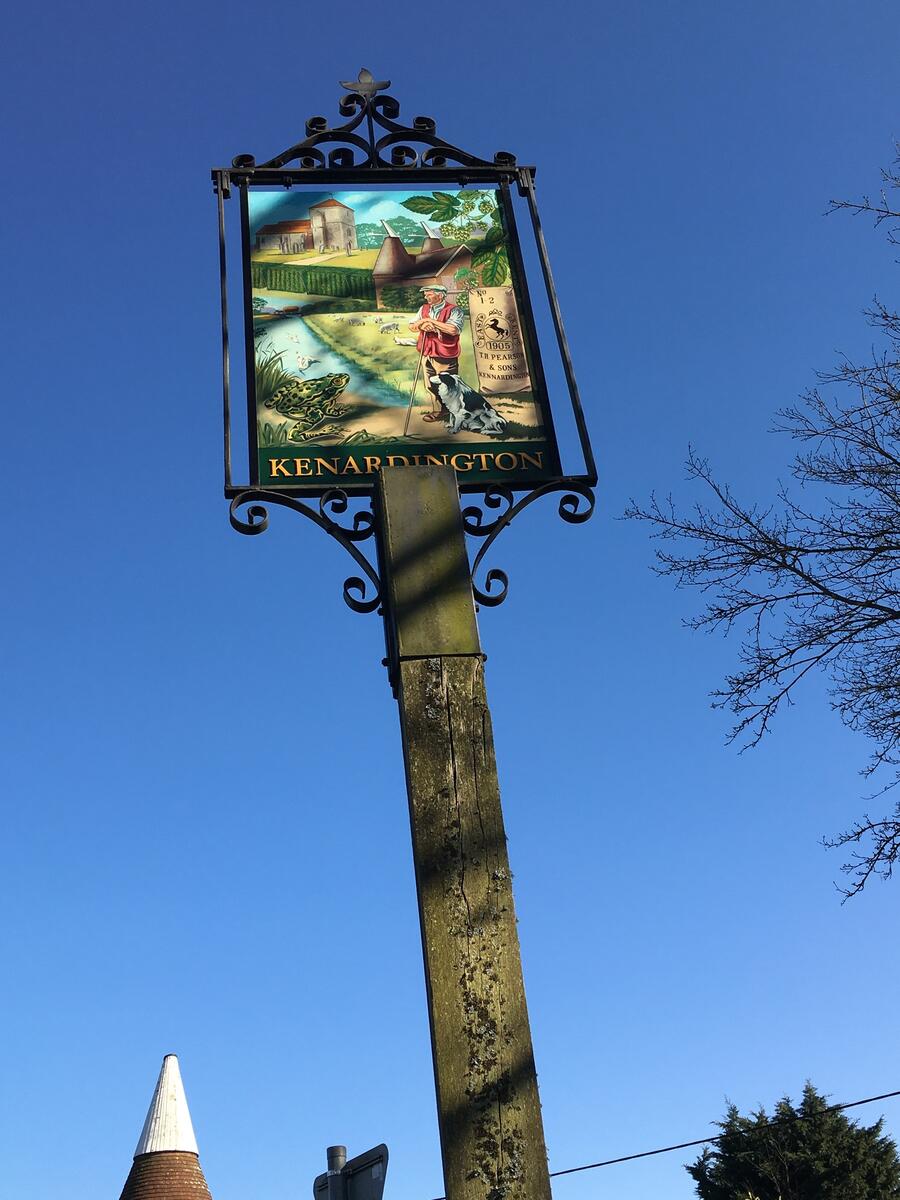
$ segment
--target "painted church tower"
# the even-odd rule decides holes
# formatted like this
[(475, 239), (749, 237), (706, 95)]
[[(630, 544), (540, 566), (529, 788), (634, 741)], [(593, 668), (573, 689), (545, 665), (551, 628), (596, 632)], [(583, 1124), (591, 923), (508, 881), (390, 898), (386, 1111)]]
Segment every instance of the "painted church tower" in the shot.
[(319, 251), (335, 250), (347, 253), (358, 249), (354, 210), (332, 198), (309, 206), (309, 215), (315, 249)]
[(199, 1155), (176, 1056), (167, 1054), (164, 1060), (135, 1154), (133, 1163), (119, 1200), (212, 1200), (199, 1161)]

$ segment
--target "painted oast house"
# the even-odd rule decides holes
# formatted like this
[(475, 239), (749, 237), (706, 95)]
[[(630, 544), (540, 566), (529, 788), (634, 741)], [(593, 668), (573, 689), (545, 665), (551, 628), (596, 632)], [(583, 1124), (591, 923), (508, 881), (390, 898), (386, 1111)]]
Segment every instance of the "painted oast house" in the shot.
[(464, 244), (448, 247), (423, 223), (425, 238), (420, 253), (411, 254), (389, 224), (381, 221), (386, 233), (372, 271), (378, 309), (393, 307), (384, 301), (383, 292), (386, 287), (402, 287), (418, 289), (430, 283), (443, 285), (451, 298), (462, 289), (455, 277), (458, 270), (471, 268), (472, 251)]
[(164, 1060), (134, 1157), (131, 1169), (120, 1196), (120, 1200), (211, 1200), (211, 1196), (199, 1162), (199, 1154), (176, 1055), (167, 1055)]

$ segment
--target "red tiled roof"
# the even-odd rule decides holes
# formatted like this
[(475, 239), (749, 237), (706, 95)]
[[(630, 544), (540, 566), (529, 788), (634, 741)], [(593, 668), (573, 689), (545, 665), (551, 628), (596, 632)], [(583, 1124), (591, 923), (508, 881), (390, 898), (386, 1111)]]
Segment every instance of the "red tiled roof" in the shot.
[(335, 206), (344, 208), (349, 211), (353, 211), (349, 207), (333, 199), (329, 199), (310, 206), (310, 211), (315, 208), (328, 207), (333, 207)]
[(132, 1167), (119, 1200), (211, 1200), (211, 1196), (196, 1154), (183, 1151), (166, 1151), (140, 1155), (134, 1159)]
[(265, 235), (273, 235), (277, 233), (311, 231), (311, 222), (308, 220), (299, 220), (297, 221), (283, 221), (276, 224), (265, 225), (258, 230), (256, 236)]

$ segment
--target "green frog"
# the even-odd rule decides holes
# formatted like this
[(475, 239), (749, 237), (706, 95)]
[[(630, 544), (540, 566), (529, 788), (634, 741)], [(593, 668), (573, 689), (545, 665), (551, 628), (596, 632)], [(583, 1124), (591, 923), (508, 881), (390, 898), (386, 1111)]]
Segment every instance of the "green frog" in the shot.
[(291, 441), (301, 442), (339, 431), (339, 426), (319, 428), (326, 419), (344, 416), (348, 410), (337, 403), (337, 399), (345, 390), (350, 378), (346, 373), (334, 373), (315, 379), (297, 379), (277, 389), (265, 403), (265, 407), (273, 409), (280, 415), (296, 421), (288, 435)]

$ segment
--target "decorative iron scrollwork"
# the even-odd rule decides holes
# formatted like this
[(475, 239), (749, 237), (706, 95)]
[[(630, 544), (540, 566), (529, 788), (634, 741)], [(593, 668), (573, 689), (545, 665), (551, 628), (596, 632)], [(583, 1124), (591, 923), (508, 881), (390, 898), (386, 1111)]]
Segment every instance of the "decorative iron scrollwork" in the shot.
[[(471, 569), (473, 593), (477, 602), (487, 607), (494, 607), (502, 603), (508, 593), (509, 581), (506, 572), (498, 566), (488, 569), (480, 586), (477, 581), (478, 573), (485, 555), (501, 532), (526, 508), (536, 500), (548, 494), (563, 491), (558, 508), (560, 518), (571, 525), (585, 523), (593, 514), (595, 503), (594, 491), (585, 484), (573, 479), (550, 482), (535, 489), (516, 501), (512, 490), (501, 483), (488, 488), (483, 497), (484, 510), (477, 505), (469, 505), (462, 510), (464, 531), (471, 536), (485, 539), (473, 560)], [(502, 508), (503, 512), (491, 520), (485, 510)]]
[[(343, 583), (343, 600), (352, 610), (359, 613), (370, 613), (380, 609), (382, 599), (381, 580), (375, 568), (357, 547), (358, 543), (374, 537), (376, 530), (375, 517), (371, 509), (356, 509), (348, 526), (333, 519), (349, 510), (349, 497), (342, 489), (331, 489), (319, 499), (318, 511), (296, 498), (272, 491), (249, 489), (238, 494), (231, 502), (228, 519), (235, 530), (246, 535), (256, 535), (266, 531), (269, 524), (267, 504), (279, 505), (305, 516), (345, 548), (366, 576), (350, 576)], [(488, 568), (480, 584), (477, 579), (484, 558), (498, 536), (526, 508), (545, 495), (562, 491), (558, 507), (559, 518), (570, 524), (584, 524), (592, 515), (596, 504), (593, 489), (578, 480), (568, 479), (549, 482), (531, 491), (516, 502), (513, 490), (502, 484), (495, 484), (485, 492), (481, 502), (484, 508), (471, 504), (462, 509), (463, 528), (469, 536), (485, 539), (472, 562), (471, 571), (473, 595), (478, 603), (487, 607), (497, 607), (508, 595), (509, 581), (507, 573), (500, 567)], [(485, 510), (504, 510), (492, 519)], [(250, 506), (243, 518), (238, 511), (246, 505)], [(370, 585), (374, 592), (367, 595)]]
[(339, 113), (349, 120), (332, 128), (324, 116), (310, 117), (306, 123), (306, 138), (266, 162), (257, 163), (253, 155), (239, 155), (233, 159), (234, 170), (279, 169), (304, 170), (378, 168), (443, 168), (456, 166), (516, 170), (515, 155), (499, 151), (491, 161), (472, 155), (437, 136), (435, 120), (418, 115), (410, 127), (399, 123), (400, 105), (392, 96), (378, 94), (390, 85), (390, 80), (376, 81), (369, 70), (362, 69), (356, 81), (341, 83), (350, 93), (339, 100)]
[[(372, 613), (381, 606), (381, 582), (376, 570), (355, 544), (374, 536), (376, 530), (372, 511), (363, 509), (354, 511), (350, 527), (341, 524), (332, 516), (346, 513), (349, 506), (348, 494), (339, 489), (331, 489), (321, 497), (317, 511), (298, 499), (275, 492), (258, 489), (250, 489), (235, 496), (230, 505), (229, 518), (231, 525), (237, 532), (247, 535), (260, 534), (268, 528), (269, 520), (266, 504), (273, 504), (288, 508), (308, 518), (343, 546), (363, 571), (365, 578), (350, 575), (343, 583), (343, 600), (356, 613)], [(249, 505), (244, 519), (237, 511), (245, 505)], [(370, 584), (374, 594), (367, 595)]]

